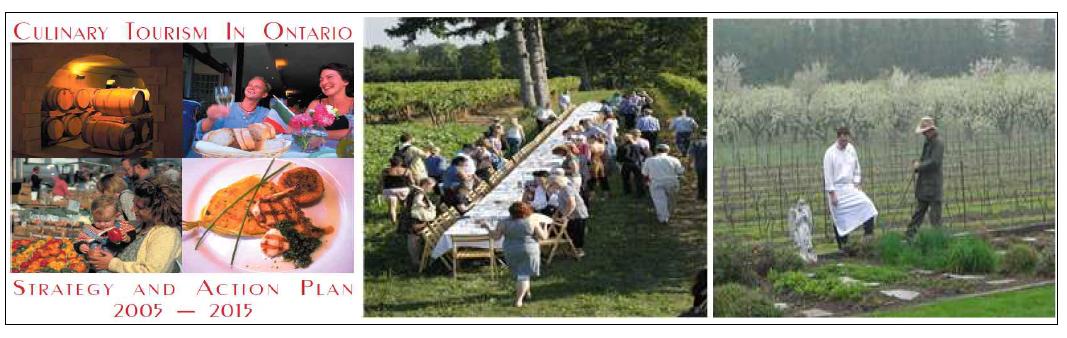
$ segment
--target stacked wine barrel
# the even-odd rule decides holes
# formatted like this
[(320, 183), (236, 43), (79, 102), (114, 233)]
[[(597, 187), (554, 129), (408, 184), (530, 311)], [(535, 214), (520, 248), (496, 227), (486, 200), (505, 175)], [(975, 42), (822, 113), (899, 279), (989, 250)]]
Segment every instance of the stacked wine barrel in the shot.
[(152, 139), (153, 129), (150, 116), (145, 114), (149, 111), (144, 90), (138, 89), (121, 88), (105, 89), (91, 88), (73, 89), (52, 87), (48, 89), (43, 100), (43, 106), (48, 112), (43, 121), (42, 133), (46, 141), (56, 143), (66, 138), (79, 137), (95, 149), (120, 152), (130, 150)]

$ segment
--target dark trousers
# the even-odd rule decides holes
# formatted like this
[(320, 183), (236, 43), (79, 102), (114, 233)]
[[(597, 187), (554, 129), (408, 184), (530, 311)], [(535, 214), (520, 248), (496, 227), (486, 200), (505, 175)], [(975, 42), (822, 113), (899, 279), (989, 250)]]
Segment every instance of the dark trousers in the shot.
[(649, 145), (654, 149), (659, 143), (658, 142), (658, 132), (654, 131), (641, 131), (642, 138), (643, 138), (649, 141)]
[(707, 173), (706, 169), (696, 171), (697, 175), (697, 198), (700, 200), (706, 200), (707, 190)]
[(513, 138), (506, 138), (507, 150), (506, 156), (511, 159), (521, 148), (522, 139)]
[(623, 115), (624, 119), (624, 126), (625, 126), (624, 130), (630, 130), (635, 128), (636, 124), (636, 115)]
[[(874, 216), (865, 221), (862, 226), (864, 230), (864, 236), (873, 235), (874, 231)], [(839, 234), (836, 225), (834, 228), (835, 234), (835, 238), (837, 242), (839, 249), (843, 249), (848, 241), (848, 235), (843, 235)]]
[(675, 143), (679, 152), (681, 156), (687, 156), (688, 148), (690, 141), (692, 133), (690, 132), (675, 132)]
[(638, 165), (630, 163), (622, 163), (621, 175), (624, 194), (629, 194), (634, 191), (638, 196), (642, 196), (644, 192), (644, 183), (643, 176), (641, 173), (641, 169)]
[(598, 186), (602, 191), (610, 191), (610, 186), (608, 181), (609, 181), (607, 177), (593, 177), (588, 180), (586, 185), (586, 189), (591, 192), (595, 192)]
[(923, 221), (924, 216), (925, 216), (929, 210), (929, 220), (932, 225), (936, 227), (941, 227), (941, 212), (942, 205), (941, 201), (927, 201), (919, 200), (916, 209), (908, 226), (906, 235), (909, 239), (914, 237)]
[(586, 229), (586, 219), (569, 219), (567, 226), (567, 232), (571, 239), (577, 249), (582, 249), (584, 246), (584, 240)]

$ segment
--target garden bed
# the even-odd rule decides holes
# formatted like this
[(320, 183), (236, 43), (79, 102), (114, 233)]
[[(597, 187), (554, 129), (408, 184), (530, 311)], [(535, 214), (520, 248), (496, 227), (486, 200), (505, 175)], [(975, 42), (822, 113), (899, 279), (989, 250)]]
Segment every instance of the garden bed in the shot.
[[(757, 292), (743, 295), (725, 295), (725, 299), (774, 308), (762, 309), (721, 303), (716, 293), (715, 316), (786, 316), (793, 317), (862, 316), (868, 313), (939, 301), (946, 299), (1054, 283), (1055, 259), (1055, 235), (1052, 225), (1014, 228), (1010, 231), (984, 231), (953, 234), (927, 229), (909, 244), (896, 232), (862, 241), (857, 235), (844, 254), (822, 256), (818, 264), (806, 265), (795, 258), (791, 248), (780, 245), (758, 246), (748, 249), (727, 248), (725, 254), (716, 254), (716, 268), (724, 260), (738, 259), (754, 262), (749, 266), (727, 263), (731, 270), (751, 268), (749, 273), (716, 269), (716, 290), (725, 283), (739, 283)], [(736, 287), (725, 292), (738, 292)]]

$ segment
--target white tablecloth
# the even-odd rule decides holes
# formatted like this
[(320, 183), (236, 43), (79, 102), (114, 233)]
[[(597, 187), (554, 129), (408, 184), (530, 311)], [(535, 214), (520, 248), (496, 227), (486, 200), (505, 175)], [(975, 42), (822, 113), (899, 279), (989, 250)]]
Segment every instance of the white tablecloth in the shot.
[[(450, 235), (479, 234), (487, 234), (486, 230), (480, 228), (478, 224), (483, 220), (488, 221), (491, 226), (495, 226), (496, 222), (509, 217), (508, 209), (512, 203), (520, 200), (523, 192), (523, 183), (532, 180), (534, 172), (542, 170), (549, 171), (562, 165), (563, 158), (553, 155), (552, 149), (566, 142), (562, 135), (564, 130), (584, 119), (596, 117), (601, 108), (601, 104), (596, 102), (587, 102), (578, 107), (539, 145), (520, 163), (495, 187), (481, 199), (475, 203), (468, 212), (448, 229), (437, 243), (432, 253), (432, 257), (437, 258), (451, 250), (452, 243)], [(470, 244), (469, 247), (488, 248), (488, 242)], [(495, 248), (500, 248), (503, 240), (494, 242)]]

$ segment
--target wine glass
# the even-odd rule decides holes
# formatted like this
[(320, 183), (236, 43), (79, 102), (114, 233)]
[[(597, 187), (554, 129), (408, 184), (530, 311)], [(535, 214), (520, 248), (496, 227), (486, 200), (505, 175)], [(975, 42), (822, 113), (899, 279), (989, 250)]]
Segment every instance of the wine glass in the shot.
[(216, 86), (214, 89), (215, 99), (216, 103), (227, 107), (231, 105), (234, 101), (234, 94), (232, 90), (229, 86), (221, 85), (223, 86)]

